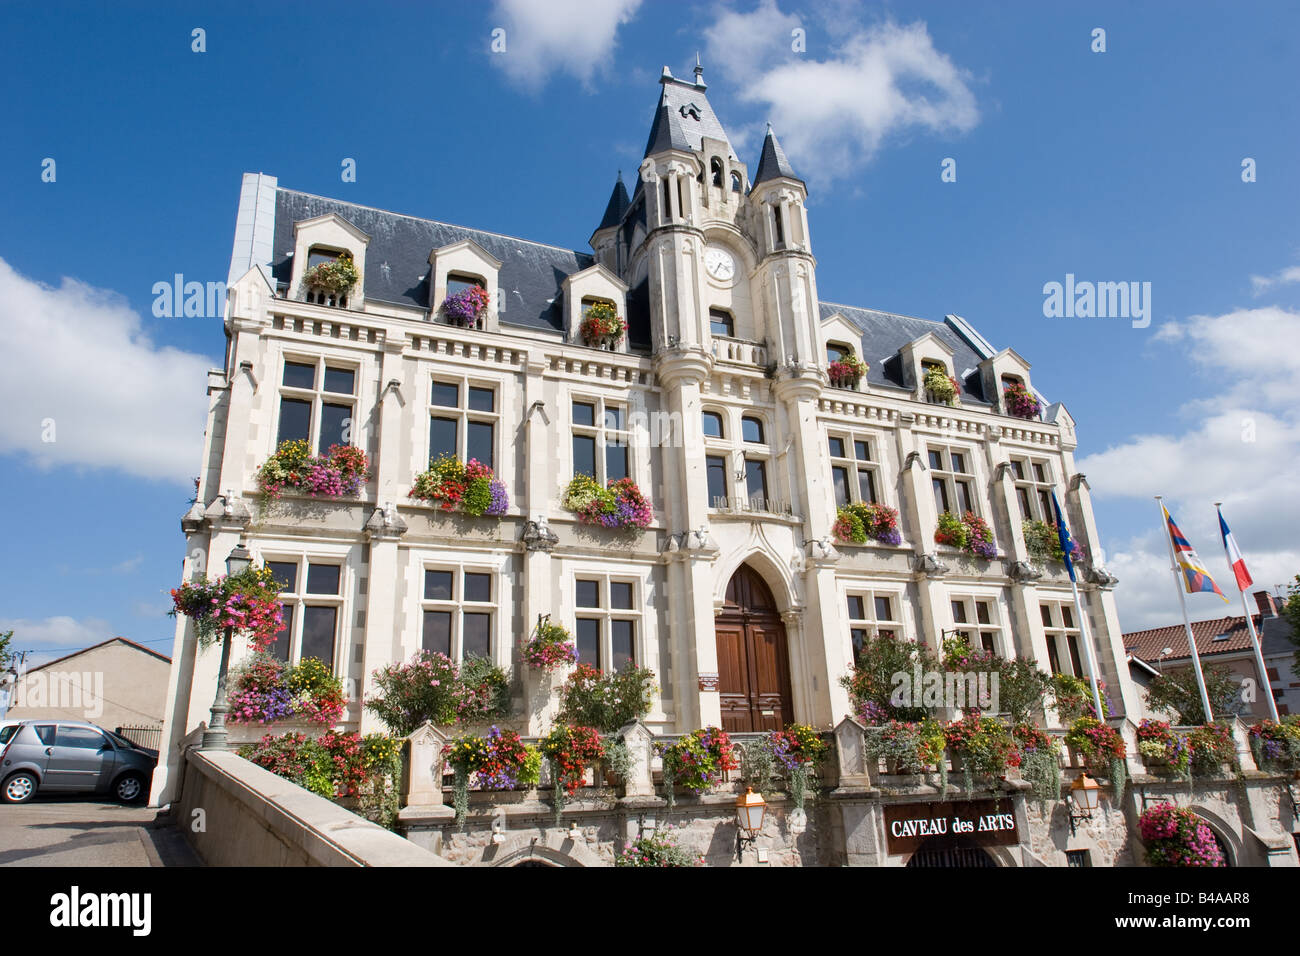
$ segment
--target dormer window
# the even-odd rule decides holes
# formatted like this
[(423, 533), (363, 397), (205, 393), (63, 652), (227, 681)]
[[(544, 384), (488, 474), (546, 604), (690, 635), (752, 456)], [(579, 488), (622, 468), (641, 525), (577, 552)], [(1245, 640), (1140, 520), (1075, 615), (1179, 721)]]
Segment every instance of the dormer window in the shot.
[(946, 365), (934, 360), (923, 360), (921, 364), (923, 371), (922, 385), (925, 390), (928, 402), (953, 406), (959, 403), (959, 385), (956, 379), (948, 373)]
[(319, 247), (313, 247), (308, 251), (307, 266), (303, 273), (302, 282), (305, 300), (312, 303), (341, 308), (347, 308), (349, 294), (359, 281), (360, 276), (350, 252)]
[(838, 362), (842, 362), (847, 355), (853, 355), (852, 349), (849, 346), (833, 342), (827, 344), (827, 358), (828, 364)]
[(443, 313), (448, 323), (470, 328), (483, 329), (489, 301), (489, 297), (484, 280), (480, 277), (457, 273), (452, 273), (447, 276), (447, 295), (443, 305)]
[(1034, 394), (1018, 376), (1002, 375), (1001, 380), (1002, 403), (1006, 414), (1028, 420), (1038, 420), (1042, 405)]

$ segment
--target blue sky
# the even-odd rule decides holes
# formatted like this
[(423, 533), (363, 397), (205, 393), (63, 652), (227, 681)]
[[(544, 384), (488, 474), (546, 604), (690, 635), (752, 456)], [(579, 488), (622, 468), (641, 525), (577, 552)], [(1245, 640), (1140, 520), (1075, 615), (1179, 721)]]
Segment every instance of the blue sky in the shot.
[[(117, 4), (92, 8), (8, 3), (0, 48), (3, 144), (0, 153), (0, 406), (0, 493), (10, 505), (10, 545), (0, 557), (0, 628), (17, 627), (16, 646), (51, 653), (119, 634), (168, 650), (167, 590), (176, 582), (184, 543), (178, 527), (199, 462), (206, 368), (221, 364), (220, 319), (152, 317), (153, 284), (181, 272), (188, 281), (226, 278), (241, 173), (263, 170), (290, 188), (583, 249), (620, 168), (631, 181), (645, 144), (662, 64), (687, 77), (700, 50), (711, 102), (753, 172), (763, 124), (769, 119), (810, 188), (809, 214), (822, 298), (932, 318), (961, 313), (998, 347), (1010, 345), (1032, 362), (1034, 384), (1079, 421), (1080, 469), (1088, 474), (1126, 630), (1173, 620), (1178, 611), (1150, 496), (1161, 492), (1225, 588), (1230, 580), (1214, 532), (1212, 503), (1221, 498), (1258, 583), (1273, 586), (1300, 572), (1295, 390), (1300, 336), (1300, 118), (1295, 95), (1300, 13), (1290, 4), (931, 4), (564, 2), (486, 4)], [(1070, 273), (1082, 280), (1151, 282), (1153, 322), (1143, 330), (1124, 319), (1045, 319), (1042, 287)], [(1190, 597), (1194, 617), (1223, 614), (1222, 601)], [(356, 159), (357, 182), (341, 182), (340, 162)], [(956, 160), (957, 182), (940, 181), (943, 159)], [(506, 52), (490, 51), (495, 28), (505, 29)], [(192, 29), (204, 29), (206, 52), (192, 52)], [(1241, 181), (1245, 157), (1256, 161), (1256, 182)], [(1105, 29), (1106, 52), (1092, 52), (1094, 28)], [(41, 181), (45, 158), (55, 160), (55, 182)], [(56, 441), (40, 440), (51, 417)]]

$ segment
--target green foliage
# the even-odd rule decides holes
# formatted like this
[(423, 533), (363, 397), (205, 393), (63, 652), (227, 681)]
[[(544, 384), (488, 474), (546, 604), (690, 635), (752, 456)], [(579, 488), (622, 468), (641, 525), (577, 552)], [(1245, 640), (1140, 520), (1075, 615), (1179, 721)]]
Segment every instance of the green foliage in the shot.
[(891, 701), (894, 688), (893, 675), (901, 672), (911, 674), (918, 664), (923, 671), (933, 670), (938, 666), (933, 652), (925, 645), (892, 635), (882, 634), (864, 642), (852, 672), (841, 678), (841, 684), (849, 691), (854, 707), (854, 711), (864, 724), (873, 725), (884, 719), (892, 718), (907, 721), (921, 720), (928, 715), (924, 707), (894, 705)]
[(1057, 529), (1052, 525), (1036, 519), (1027, 519), (1022, 522), (1022, 531), (1027, 549), (1032, 557), (1044, 561), (1064, 561), (1064, 555), (1061, 549)]
[(1010, 714), (1013, 722), (1017, 724), (1029, 722), (1032, 715), (1041, 710), (1042, 704), (1051, 686), (1051, 678), (1045, 672), (1038, 670), (1034, 662), (1026, 659), (1016, 658), (1009, 660), (999, 659), (998, 669), (999, 679), (999, 706), (1002, 711)]
[(603, 674), (589, 665), (579, 665), (562, 687), (557, 722), (574, 726), (593, 727), (604, 733), (614, 733), (626, 724), (649, 713), (657, 687), (654, 671), (627, 663), (618, 672)]
[[(1193, 669), (1189, 666), (1165, 671), (1151, 681), (1147, 689), (1147, 703), (1153, 710), (1173, 716), (1178, 725), (1201, 725), (1206, 719)], [(1225, 666), (1202, 667), (1209, 703), (1216, 717), (1238, 712), (1237, 698), (1238, 686)]]
[(458, 717), (461, 723), (489, 722), (506, 718), (510, 713), (510, 703), (509, 679), (503, 668), (488, 658), (471, 656), (463, 662), (460, 673), (461, 697), (458, 707)]
[(689, 852), (679, 846), (667, 831), (672, 828), (656, 829), (653, 833), (642, 836), (628, 844), (615, 859), (615, 865), (622, 867), (693, 867), (703, 865), (704, 857)]
[(343, 252), (338, 258), (321, 262), (309, 268), (304, 272), (302, 280), (304, 287), (318, 289), (337, 294), (344, 294), (351, 290), (361, 278), (349, 252)]
[(0, 632), (0, 671), (5, 670), (10, 666), (10, 663), (14, 656), (10, 649), (14, 632), (12, 629), (6, 632)]
[(1300, 573), (1295, 576), (1295, 583), (1288, 585), (1288, 597), (1280, 609), (1280, 615), (1291, 625), (1291, 631), (1288, 637), (1298, 648), (1295, 654), (1295, 667), (1300, 672)]

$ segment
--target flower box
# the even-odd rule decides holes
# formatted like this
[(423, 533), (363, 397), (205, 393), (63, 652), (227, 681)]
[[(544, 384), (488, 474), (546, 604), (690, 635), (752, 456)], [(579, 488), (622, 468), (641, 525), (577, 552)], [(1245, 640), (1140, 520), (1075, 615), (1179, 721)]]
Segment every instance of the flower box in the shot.
[(849, 354), (838, 360), (829, 364), (827, 368), (827, 375), (831, 386), (836, 388), (857, 389), (860, 381), (868, 370), (868, 366), (853, 355)]
[(628, 327), (625, 319), (618, 315), (614, 306), (606, 302), (596, 302), (587, 308), (579, 330), (580, 336), (588, 346), (615, 350), (622, 341)]
[(448, 454), (430, 462), (428, 469), (416, 477), (414, 486), (407, 496), (435, 504), (443, 511), (459, 511), (475, 517), (483, 516), (499, 518), (509, 510), (509, 496), (503, 482), (497, 478), (491, 468), (471, 458), (466, 464)]
[(468, 328), (479, 328), (482, 318), (486, 315), (490, 300), (488, 292), (479, 286), (473, 285), (455, 294), (447, 296), (442, 305), (443, 314), (448, 323)]

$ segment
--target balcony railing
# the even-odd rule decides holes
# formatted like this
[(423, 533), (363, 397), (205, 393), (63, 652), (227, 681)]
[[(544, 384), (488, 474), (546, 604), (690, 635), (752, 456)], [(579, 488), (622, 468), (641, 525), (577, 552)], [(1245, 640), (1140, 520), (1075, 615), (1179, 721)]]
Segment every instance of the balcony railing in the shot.
[(794, 516), (791, 503), (763, 497), (735, 497), (713, 496), (710, 506), (713, 510), (733, 514), (755, 513), (780, 515), (790, 517)]
[(761, 369), (768, 365), (768, 350), (764, 344), (714, 334), (711, 338), (711, 351), (716, 360), (730, 363), (755, 367)]

